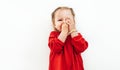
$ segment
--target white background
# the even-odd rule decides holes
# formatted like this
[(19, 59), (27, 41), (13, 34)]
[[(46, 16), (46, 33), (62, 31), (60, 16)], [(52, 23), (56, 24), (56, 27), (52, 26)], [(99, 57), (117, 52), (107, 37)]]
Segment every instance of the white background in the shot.
[(48, 38), (49, 34), (52, 29), (51, 16), (52, 11), (59, 6), (65, 6), (72, 7), (74, 10), (76, 14), (76, 25), (79, 32), (81, 32), (84, 37), (88, 42), (89, 43), (89, 47), (82, 55), (84, 63), (85, 70), (120, 70), (120, 18), (120, 4), (119, 0), (73, 0), (75, 1), (70, 0), (66, 1), (60, 0), (0, 0), (0, 70), (48, 70), (49, 58)]

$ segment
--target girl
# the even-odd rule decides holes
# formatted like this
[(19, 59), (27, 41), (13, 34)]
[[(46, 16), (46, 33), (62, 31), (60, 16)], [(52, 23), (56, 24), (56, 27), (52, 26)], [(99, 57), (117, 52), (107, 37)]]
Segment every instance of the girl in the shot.
[(49, 38), (48, 45), (50, 49), (49, 64), (49, 70), (84, 70), (82, 56), (81, 58), (81, 53), (87, 49), (88, 45), (87, 41), (83, 38), (81, 34), (76, 30), (75, 23), (75, 15), (73, 9), (68, 7), (59, 7), (53, 11), (52, 16), (52, 20), (54, 29), (55, 30), (51, 32)]

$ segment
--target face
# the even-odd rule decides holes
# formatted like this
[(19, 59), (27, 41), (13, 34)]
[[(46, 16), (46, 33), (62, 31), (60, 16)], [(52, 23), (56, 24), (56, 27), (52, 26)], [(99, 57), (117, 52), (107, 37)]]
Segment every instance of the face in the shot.
[(59, 31), (61, 31), (62, 27), (62, 24), (66, 23), (68, 19), (69, 20), (74, 21), (74, 20), (73, 16), (70, 10), (68, 9), (58, 9), (60, 10), (56, 11), (55, 16), (55, 21), (54, 25), (55, 23), (55, 28)]

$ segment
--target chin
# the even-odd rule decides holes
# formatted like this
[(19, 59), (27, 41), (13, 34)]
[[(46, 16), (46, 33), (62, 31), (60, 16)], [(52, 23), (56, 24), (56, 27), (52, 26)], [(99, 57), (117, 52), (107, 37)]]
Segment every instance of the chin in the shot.
[(57, 30), (60, 32), (61, 32), (61, 30)]
[(61, 29), (59, 29), (55, 28), (55, 31), (61, 32)]

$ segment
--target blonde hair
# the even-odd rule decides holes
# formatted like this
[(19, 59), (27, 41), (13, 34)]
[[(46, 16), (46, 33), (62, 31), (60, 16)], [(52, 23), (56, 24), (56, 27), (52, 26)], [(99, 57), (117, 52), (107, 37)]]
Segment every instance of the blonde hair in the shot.
[(55, 26), (54, 28), (55, 24), (55, 14), (58, 10), (63, 9), (65, 9), (70, 10), (73, 16), (74, 19), (75, 15), (75, 14), (72, 8), (68, 7), (64, 7), (66, 6), (62, 7), (59, 7), (54, 10), (51, 15), (52, 17), (52, 21), (54, 30), (56, 30)]

